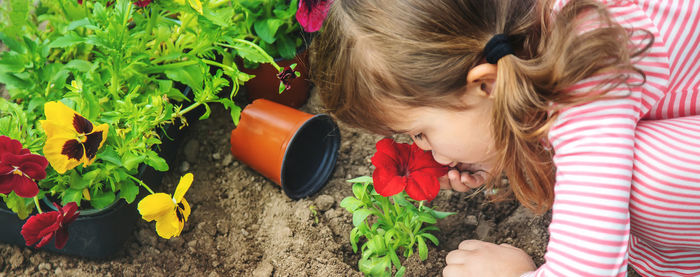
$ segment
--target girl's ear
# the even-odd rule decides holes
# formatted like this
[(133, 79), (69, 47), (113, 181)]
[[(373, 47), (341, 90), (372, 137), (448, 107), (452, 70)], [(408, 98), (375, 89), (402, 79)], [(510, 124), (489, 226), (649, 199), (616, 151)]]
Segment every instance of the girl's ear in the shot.
[(482, 63), (473, 68), (468, 72), (467, 77), (467, 86), (474, 85), (480, 88), (481, 92), (488, 96), (490, 96), (494, 84), (496, 79), (497, 71), (497, 66), (493, 64), (487, 63)]

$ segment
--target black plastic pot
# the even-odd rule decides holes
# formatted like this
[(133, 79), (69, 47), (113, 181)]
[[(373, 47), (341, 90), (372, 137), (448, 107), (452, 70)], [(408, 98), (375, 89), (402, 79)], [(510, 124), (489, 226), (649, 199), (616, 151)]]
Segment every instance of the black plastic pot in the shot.
[[(114, 204), (100, 210), (91, 209), (83, 211), (73, 223), (68, 226), (69, 237), (65, 247), (61, 249), (56, 249), (54, 239), (41, 248), (51, 252), (94, 259), (102, 259), (110, 257), (123, 247), (132, 234), (139, 216), (137, 209), (138, 202), (145, 194), (141, 193), (133, 203), (127, 203), (122, 199), (117, 200)], [(4, 202), (0, 201), (0, 242), (24, 246), (25, 242), (20, 232), (22, 227), (26, 220), (20, 220), (14, 212), (7, 208)], [(172, 169), (174, 165), (173, 162), (182, 139), (183, 131), (175, 126), (169, 126), (167, 130), (167, 136), (175, 140), (164, 139), (158, 150), (160, 156), (166, 160)], [(165, 172), (158, 171), (142, 163), (139, 168), (139, 174), (135, 176), (152, 188), (156, 188), (160, 185)], [(43, 200), (42, 211), (51, 211), (55, 209), (48, 200)], [(188, 120), (195, 118), (195, 111), (187, 115)], [(190, 95), (189, 88), (185, 88), (184, 95)]]

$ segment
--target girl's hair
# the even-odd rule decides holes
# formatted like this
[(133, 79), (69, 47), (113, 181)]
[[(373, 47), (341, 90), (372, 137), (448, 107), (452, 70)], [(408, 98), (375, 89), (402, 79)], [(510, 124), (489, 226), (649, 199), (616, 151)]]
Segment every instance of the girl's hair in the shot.
[[(498, 62), (498, 72), (493, 91), (494, 105), (491, 124), (496, 146), (500, 146), (498, 163), (488, 184), (493, 185), (502, 171), (507, 175), (516, 198), (527, 207), (539, 212), (545, 212), (553, 202), (554, 170), (552, 152), (545, 143), (548, 129), (561, 109), (596, 99), (612, 88), (630, 83), (632, 73), (644, 75), (632, 65), (632, 58), (641, 54), (652, 42), (640, 47), (629, 42), (632, 31), (623, 28), (612, 20), (604, 6), (592, 0), (572, 0), (552, 16), (552, 0), (336, 0), (331, 6), (323, 31), (312, 41), (311, 74), (327, 110), (342, 122), (380, 134), (390, 135), (393, 131), (386, 126), (392, 118), (380, 108), (396, 103), (413, 107), (426, 106), (457, 109), (464, 108), (455, 99), (465, 93), (466, 77), (470, 69), (484, 62), (483, 49), (490, 38), (499, 33), (506, 34), (516, 54), (503, 56)], [(600, 93), (583, 95), (567, 92), (567, 88), (584, 79), (603, 72), (611, 73), (604, 76), (599, 87)], [(592, 18), (596, 28), (590, 28)]]

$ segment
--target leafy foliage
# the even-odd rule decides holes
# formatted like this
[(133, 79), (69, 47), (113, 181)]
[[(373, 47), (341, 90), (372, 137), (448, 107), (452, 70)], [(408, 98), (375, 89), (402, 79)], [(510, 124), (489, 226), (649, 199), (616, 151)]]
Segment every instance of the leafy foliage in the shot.
[[(198, 107), (205, 107), (200, 119), (209, 118), (211, 103), (220, 103), (231, 111), (232, 120), (237, 124), (241, 109), (233, 100), (240, 85), (252, 77), (241, 72), (231, 60), (236, 55), (250, 62), (273, 62), (271, 56), (245, 39), (249, 34), (237, 14), (239, 7), (231, 1), (213, 0), (155, 1), (144, 8), (136, 7), (130, 0), (86, 0), (81, 4), (72, 0), (43, 0), (37, 1), (9, 0), (0, 2), (0, 39), (10, 50), (0, 53), (0, 81), (8, 89), (10, 100), (0, 99), (0, 133), (18, 140), (33, 153), (41, 153), (46, 136), (37, 122), (44, 117), (43, 104), (50, 101), (61, 101), (93, 122), (110, 124), (107, 140), (97, 154), (96, 162), (86, 167), (79, 166), (61, 175), (49, 168), (47, 178), (39, 182), (40, 196), (47, 194), (60, 198), (62, 203), (88, 201), (93, 208), (103, 208), (120, 198), (130, 203), (136, 199), (141, 181), (136, 178), (141, 163), (165, 172), (170, 166), (155, 152), (165, 138), (161, 131), (170, 124), (185, 126), (187, 122), (184, 115)], [(31, 201), (11, 195), (2, 196), (8, 206), (22, 216), (31, 212)], [(191, 92), (190, 96), (183, 94), (186, 86)]]
[[(423, 201), (415, 201), (406, 196), (405, 191), (391, 197), (391, 201), (388, 197), (381, 196), (373, 189), (371, 177), (364, 176), (347, 181), (353, 183), (352, 189), (354, 195), (341, 200), (340, 206), (345, 208), (353, 214), (353, 223), (355, 227), (351, 230), (350, 241), (354, 252), (361, 251), (361, 257), (358, 263), (360, 271), (370, 276), (390, 276), (392, 272), (392, 265), (396, 269), (395, 276), (403, 276), (406, 269), (401, 263), (400, 255), (407, 258), (414, 254), (416, 246), (421, 261), (427, 259), (428, 252), (427, 240), (438, 246), (438, 239), (429, 232), (439, 230), (434, 224), (439, 220), (455, 213), (436, 211), (423, 205)], [(364, 243), (357, 248), (362, 238)]]

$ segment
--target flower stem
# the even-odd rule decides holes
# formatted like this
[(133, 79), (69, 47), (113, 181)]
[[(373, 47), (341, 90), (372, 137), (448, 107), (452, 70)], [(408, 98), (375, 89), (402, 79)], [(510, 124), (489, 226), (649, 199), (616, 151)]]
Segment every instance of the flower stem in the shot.
[(174, 114), (173, 118), (179, 117), (182, 116), (188, 112), (194, 109), (203, 103), (200, 102), (197, 102), (193, 104), (184, 109), (179, 112), (175, 114)]
[(154, 191), (149, 188), (144, 182), (137, 178), (133, 176), (130, 175), (126, 175), (138, 183), (148, 191), (152, 194), (154, 194)]
[(39, 213), (43, 213), (42, 209), (40, 207), (39, 201), (37, 196), (35, 196), (33, 197), (34, 203)]

